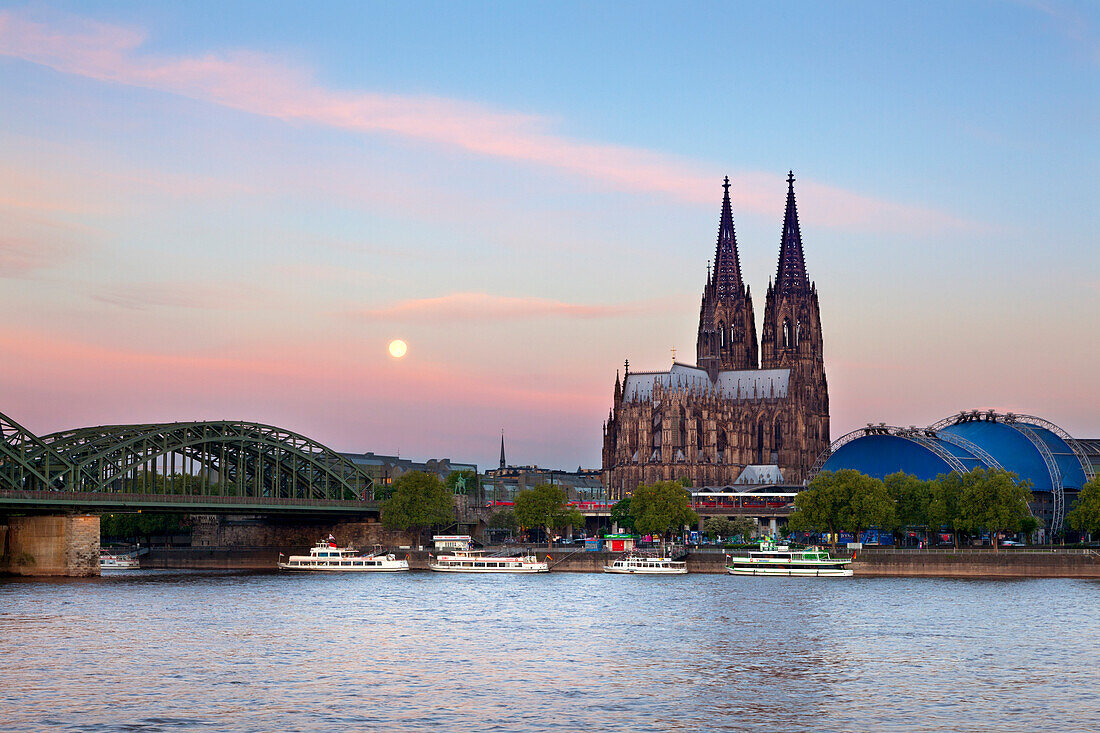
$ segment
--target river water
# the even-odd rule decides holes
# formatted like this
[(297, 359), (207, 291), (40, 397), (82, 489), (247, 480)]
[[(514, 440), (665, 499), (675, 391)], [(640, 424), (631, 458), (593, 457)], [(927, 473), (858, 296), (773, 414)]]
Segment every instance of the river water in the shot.
[(661, 578), (558, 573), (536, 576), (463, 576), (417, 572), (394, 575), (292, 575), (138, 570), (84, 580), (0, 579), (0, 730), (26, 731), (540, 731), (625, 730), (652, 731), (1024, 731), (1100, 729), (1100, 582), (1079, 580), (789, 579), (693, 575)]

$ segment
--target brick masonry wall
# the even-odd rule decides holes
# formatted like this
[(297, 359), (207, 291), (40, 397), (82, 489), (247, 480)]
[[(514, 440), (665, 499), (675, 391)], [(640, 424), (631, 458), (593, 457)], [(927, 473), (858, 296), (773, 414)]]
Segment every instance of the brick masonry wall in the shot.
[(7, 521), (3, 555), (0, 559), (0, 571), (15, 575), (80, 577), (99, 575), (100, 533), (100, 521), (98, 516), (82, 515), (12, 517)]

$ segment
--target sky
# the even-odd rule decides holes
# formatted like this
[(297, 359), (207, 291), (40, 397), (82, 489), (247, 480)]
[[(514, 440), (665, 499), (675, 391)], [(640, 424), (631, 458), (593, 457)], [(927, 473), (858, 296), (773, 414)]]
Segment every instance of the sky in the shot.
[[(503, 429), (510, 463), (563, 468), (596, 467), (617, 368), (660, 369), (694, 358), (699, 300), (717, 234), (723, 176), (729, 175), (743, 273), (759, 310), (776, 267), (788, 169), (794, 171), (808, 271), (819, 290), (834, 439), (869, 422), (921, 426), (967, 408), (1011, 410), (1043, 416), (1079, 437), (1100, 437), (1100, 254), (1100, 5), (1090, 2), (951, 2), (916, 3), (219, 2), (0, 2), (0, 304), (0, 412), (39, 434), (86, 425), (213, 419), (244, 419), (289, 428), (338, 449), (496, 464)], [(391, 358), (386, 346), (397, 337), (409, 343), (405, 358)]]

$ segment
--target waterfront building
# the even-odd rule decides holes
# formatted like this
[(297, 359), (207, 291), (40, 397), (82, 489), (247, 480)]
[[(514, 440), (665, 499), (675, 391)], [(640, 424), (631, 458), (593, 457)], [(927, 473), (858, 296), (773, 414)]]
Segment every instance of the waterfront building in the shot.
[(823, 358), (823, 341), (816, 284), (807, 275), (792, 175), (787, 176), (788, 188), (776, 276), (766, 291), (763, 327), (758, 344), (751, 291), (742, 278), (728, 179), (725, 183), (713, 270), (709, 267), (701, 301), (695, 365), (674, 362), (668, 371), (630, 371), (628, 361), (622, 379), (616, 375), (611, 409), (603, 430), (603, 479), (613, 499), (629, 494), (640, 484), (661, 480), (686, 479), (695, 487), (732, 486), (750, 465), (758, 472), (780, 474), (784, 483), (801, 484), (818, 455), (829, 445), (829, 401)]
[(1019, 479), (1030, 481), (1033, 494), (1030, 511), (1051, 531), (1057, 533), (1083, 484), (1100, 469), (1100, 440), (1078, 440), (1050, 421), (1030, 415), (973, 410), (961, 412), (924, 428), (891, 426), (884, 423), (871, 424), (838, 438), (819, 459), (811, 471), (812, 476), (821, 470), (853, 469), (880, 479), (892, 473), (903, 472), (927, 481), (954, 471), (964, 473), (976, 469), (1002, 469), (1016, 473)]
[(575, 470), (552, 469), (540, 467), (536, 465), (508, 465), (505, 455), (504, 435), (501, 438), (499, 467), (485, 471), (483, 486), (485, 496), (488, 501), (512, 501), (518, 492), (546, 483), (561, 487), (566, 493), (567, 501), (590, 501), (604, 498), (603, 473), (601, 469), (586, 469), (579, 467)]
[(382, 490), (391, 485), (395, 479), (408, 472), (417, 471), (433, 474), (443, 480), (453, 471), (472, 471), (477, 474), (477, 464), (473, 463), (455, 461), (450, 458), (430, 459), (420, 462), (398, 456), (392, 456), (368, 452), (364, 453), (340, 453), (342, 457), (363, 469), (372, 478), (376, 490)]

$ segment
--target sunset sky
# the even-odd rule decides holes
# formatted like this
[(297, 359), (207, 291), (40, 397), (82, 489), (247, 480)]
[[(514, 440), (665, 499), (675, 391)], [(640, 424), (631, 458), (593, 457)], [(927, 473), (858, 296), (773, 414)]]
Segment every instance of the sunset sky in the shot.
[[(776, 265), (788, 168), (794, 170), (808, 269), (820, 292), (834, 439), (869, 421), (920, 426), (963, 409), (992, 407), (1041, 415), (1080, 437), (1100, 437), (1100, 182), (1100, 4), (1049, 2), (876, 2), (829, 3), (224, 3), (0, 3), (0, 354), (0, 411), (39, 434), (82, 425), (226, 418), (270, 423), (309, 435), (338, 450), (455, 458), (493, 467), (504, 428), (511, 462), (564, 468), (597, 467), (616, 368), (663, 369), (676, 357), (693, 363), (700, 294), (717, 232), (723, 176), (729, 174), (743, 271), (759, 310)], [(409, 344), (402, 360), (387, 351), (394, 338)]]

